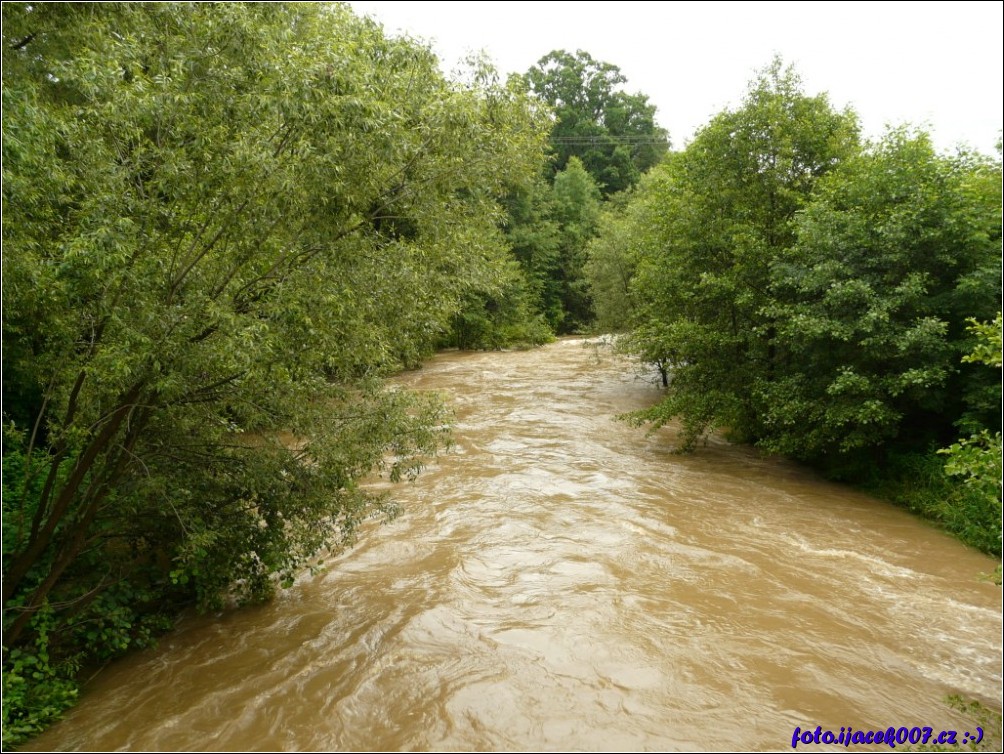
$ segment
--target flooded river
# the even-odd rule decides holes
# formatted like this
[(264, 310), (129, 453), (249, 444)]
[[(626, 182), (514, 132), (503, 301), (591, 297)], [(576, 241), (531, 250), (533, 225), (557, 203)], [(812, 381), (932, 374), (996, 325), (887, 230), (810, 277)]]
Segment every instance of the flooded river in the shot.
[(649, 405), (661, 394), (651, 378), (596, 343), (567, 339), (530, 353), (444, 353), (399, 381), (412, 388), (445, 392), (457, 411), (456, 449), (435, 461), (416, 483), (395, 488), (404, 513), (390, 525), (369, 527), (356, 546), (267, 605), (214, 618), (188, 618), (158, 647), (110, 666), (93, 679), (79, 705), (32, 746), (39, 749), (236, 750), (791, 749), (793, 729), (921, 727), (966, 729), (967, 721), (943, 702), (953, 692), (1000, 709), (1002, 693), (1002, 590), (977, 578), (995, 563), (897, 508), (816, 477), (790, 463), (714, 440), (690, 457), (672, 454), (672, 428), (651, 435), (612, 420), (619, 413)]

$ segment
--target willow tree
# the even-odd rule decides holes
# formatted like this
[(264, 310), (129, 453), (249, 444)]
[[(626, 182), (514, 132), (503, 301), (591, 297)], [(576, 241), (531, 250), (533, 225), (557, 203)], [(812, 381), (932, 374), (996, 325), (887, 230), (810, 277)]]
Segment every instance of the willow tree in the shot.
[(3, 111), (4, 628), (6, 680), (26, 677), (23, 661), (33, 647), (54, 663), (57, 645), (111, 653), (137, 639), (141, 618), (168, 602), (258, 598), (270, 593), (276, 573), (287, 579), (319, 548), (343, 542), (360, 520), (386, 506), (359, 488), (359, 478), (381, 467), (394, 479), (413, 473), (443, 439), (444, 416), (436, 402), (381, 387), (376, 377), (419, 359), (443, 332), (469, 290), (491, 291), (508, 273), (495, 196), (533, 176), (542, 157), (545, 128), (523, 91), (500, 83), (484, 68), (463, 85), (444, 80), (429, 49), (394, 37), (340, 6), (270, 4), (68, 5), (10, 3), (3, 6)]

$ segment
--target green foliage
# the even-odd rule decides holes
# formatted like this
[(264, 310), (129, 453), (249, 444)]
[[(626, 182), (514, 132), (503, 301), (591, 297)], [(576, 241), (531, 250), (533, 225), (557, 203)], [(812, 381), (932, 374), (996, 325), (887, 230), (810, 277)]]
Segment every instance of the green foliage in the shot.
[[(482, 63), (463, 84), (444, 79), (432, 51), (353, 16), (347, 7), (306, 4), (3, 4), (3, 186), (4, 558), (5, 718), (23, 736), (69, 699), (63, 668), (83, 648), (92, 662), (149, 640), (176, 606), (197, 600), (203, 607), (265, 598), (319, 549), (349, 542), (362, 519), (393, 514), (391, 502), (362, 490), (359, 480), (376, 470), (395, 480), (413, 476), (446, 439), (449, 419), (437, 399), (383, 388), (379, 376), (419, 362), (447, 334), (454, 319), (473, 298), (496, 297), (513, 328), (526, 307), (498, 227), (505, 215), (496, 197), (529, 183), (541, 165), (548, 123), (518, 80), (504, 84)], [(23, 671), (32, 662), (45, 665), (36, 688)]]
[(983, 731), (982, 739), (978, 743), (971, 738), (964, 744), (960, 740), (955, 744), (921, 744), (908, 746), (903, 751), (934, 752), (957, 751), (983, 751), (992, 752), (1001, 751), (1001, 747), (1004, 742), (1004, 731), (1001, 714), (975, 700), (966, 700), (963, 696), (953, 694), (946, 698), (947, 705), (967, 717), (970, 722), (966, 729), (975, 736), (975, 728), (980, 727)]
[(1004, 365), (1004, 353), (1002, 353), (1002, 330), (1004, 330), (1004, 321), (1002, 321), (1002, 313), (998, 311), (996, 319), (992, 322), (980, 322), (974, 318), (968, 318), (969, 325), (967, 329), (978, 337), (978, 342), (970, 353), (963, 357), (962, 361), (968, 363), (981, 363), (1000, 368)]
[(534, 92), (554, 110), (556, 121), (550, 139), (555, 158), (554, 167), (555, 174), (565, 169), (572, 157), (577, 157), (606, 196), (629, 188), (638, 182), (640, 175), (656, 164), (668, 150), (669, 142), (667, 132), (655, 123), (655, 108), (642, 93), (628, 94), (618, 89), (627, 80), (615, 65), (594, 60), (588, 53), (580, 50), (573, 55), (563, 50), (556, 50), (541, 58), (526, 75)]
[(1001, 497), (1002, 455), (1001, 432), (991, 434), (986, 430), (967, 439), (963, 439), (940, 451), (948, 456), (945, 468), (946, 473), (952, 476), (961, 477), (966, 485), (973, 489), (976, 494), (991, 501), (996, 501), (1000, 514)]
[(526, 348), (540, 345), (553, 340), (552, 332), (543, 316), (535, 312), (534, 299), (521, 266), (513, 258), (501, 269), (498, 282), (491, 290), (472, 291), (463, 303), (459, 312), (454, 315), (449, 334), (442, 342), (443, 346), (465, 349), (495, 350), (513, 347)]
[(772, 285), (775, 301), (765, 309), (775, 322), (777, 351), (785, 355), (773, 380), (760, 386), (767, 447), (804, 458), (816, 458), (828, 452), (868, 449), (907, 434), (916, 445), (942, 441), (952, 433), (952, 423), (963, 414), (982, 424), (999, 415), (999, 399), (985, 398), (993, 380), (976, 370), (956, 368), (967, 343), (962, 327), (966, 314), (994, 312), (999, 305), (999, 192), (970, 191), (973, 173), (997, 172), (993, 165), (970, 157), (938, 157), (926, 136), (893, 131), (882, 141), (842, 165), (823, 181), (815, 200), (799, 218), (797, 244), (790, 255), (774, 263)]
[(629, 203), (633, 195), (628, 191), (613, 197), (602, 210), (597, 222), (597, 234), (587, 245), (586, 255), (587, 259), (583, 271), (596, 316), (596, 328), (604, 332), (616, 333), (629, 330), (634, 310), (631, 284), (638, 264), (638, 250), (641, 240), (635, 237), (645, 226), (637, 221), (635, 215), (641, 203)]
[(936, 523), (965, 543), (998, 558), (1001, 554), (1001, 505), (999, 495), (989, 495), (977, 487), (965, 484), (948, 473), (944, 457), (934, 450), (908, 451), (894, 449), (872, 458), (870, 463), (861, 462), (854, 467), (843, 470), (842, 477), (854, 481), (872, 494), (896, 503)]
[[(952, 514), (964, 521), (970, 538), (980, 537), (980, 548), (1001, 555), (1002, 521), (1002, 481), (1004, 474), (1002, 439), (1000, 430), (992, 435), (986, 428), (937, 452), (946, 456), (945, 474), (963, 479), (968, 505), (953, 506)], [(999, 311), (994, 322), (981, 323), (971, 318), (969, 330), (979, 336), (979, 341), (971, 353), (963, 357), (963, 361), (971, 363), (983, 363), (999, 369), (1002, 365), (1001, 342), (1002, 316)]]
[[(646, 304), (645, 291), (634, 282), (640, 266), (647, 259), (649, 273), (654, 272), (652, 262), (659, 253), (665, 240), (670, 237), (675, 216), (669, 209), (673, 206), (674, 178), (678, 171), (671, 164), (680, 159), (680, 154), (670, 154), (664, 167), (645, 173), (637, 189), (612, 197), (604, 206), (598, 224), (597, 236), (587, 246), (587, 262), (584, 268), (600, 329), (615, 332), (629, 330), (636, 324), (644, 330), (648, 318), (641, 313)], [(650, 332), (632, 340), (630, 345), (646, 362), (665, 363), (665, 351), (659, 343), (658, 333)]]
[(552, 331), (557, 331), (564, 319), (558, 275), (559, 264), (560, 228), (552, 218), (552, 188), (540, 177), (529, 186), (510, 191), (506, 197), (507, 219), (505, 230), (507, 239), (527, 281), (528, 291), (533, 301), (534, 307), (543, 317)]
[(959, 695), (950, 695), (947, 699), (949, 706), (965, 715), (984, 731), (983, 740), (978, 744), (971, 742), (966, 747), (972, 751), (1000, 751), (1004, 738), (1004, 720), (1001, 715), (980, 702), (975, 700), (967, 700)]
[[(678, 416), (684, 428), (682, 446), (689, 449), (711, 427), (725, 428), (732, 437), (848, 473), (870, 463), (875, 449), (891, 442), (919, 451), (947, 441), (960, 427), (974, 432), (1000, 421), (999, 379), (958, 361), (973, 345), (963, 326), (966, 316), (992, 317), (1000, 301), (1000, 163), (977, 155), (939, 156), (925, 135), (898, 130), (862, 150), (857, 141), (855, 116), (833, 110), (824, 96), (805, 96), (794, 73), (776, 61), (756, 79), (739, 110), (718, 114), (684, 151), (670, 157), (639, 187), (626, 209), (592, 246), (596, 261), (590, 269), (603, 307), (629, 311), (633, 331), (628, 341), (637, 354), (663, 369), (668, 385), (664, 401), (633, 419), (658, 426)], [(616, 269), (629, 288), (611, 286)]]
[(586, 245), (595, 233), (598, 220), (600, 196), (599, 188), (578, 159), (573, 156), (568, 161), (566, 168), (554, 177), (551, 219), (557, 224), (559, 237), (557, 265), (554, 277), (557, 282), (563, 317), (560, 327), (563, 332), (575, 332), (593, 320), (592, 306), (583, 272), (586, 256)]
[(555, 118), (550, 140), (554, 157), (548, 182), (542, 178), (534, 186), (509, 191), (506, 202), (509, 216), (505, 231), (525, 274), (534, 308), (543, 316), (552, 330), (559, 333), (581, 332), (595, 322), (591, 287), (586, 275), (587, 245), (597, 234), (601, 200), (636, 185), (643, 173), (659, 162), (668, 150), (668, 135), (654, 123), (655, 109), (642, 94), (629, 95), (619, 90), (625, 79), (616, 66), (597, 61), (584, 52), (552, 51), (527, 73), (526, 80), (534, 93), (551, 108)]
[(560, 333), (578, 332), (592, 322), (594, 315), (584, 271), (587, 244), (596, 232), (600, 208), (600, 192), (595, 182), (579, 160), (572, 156), (565, 169), (556, 175), (552, 187), (541, 180), (528, 189), (509, 193), (510, 220), (507, 230), (508, 238), (529, 282), (528, 289), (535, 301), (537, 310), (543, 315), (551, 329)]
[(757, 403), (757, 386), (774, 379), (781, 357), (775, 343), (775, 323), (765, 308), (771, 303), (770, 268), (795, 244), (795, 216), (809, 201), (816, 181), (857, 150), (856, 119), (851, 113), (834, 111), (825, 96), (805, 96), (796, 75), (777, 60), (754, 81), (740, 109), (715, 116), (686, 149), (660, 165), (632, 201), (642, 208), (628, 210), (632, 225), (623, 237), (638, 250), (622, 253), (638, 259), (632, 285), (635, 329), (631, 341), (636, 351), (649, 361), (671, 368), (672, 376), (664, 402), (635, 418), (660, 425), (675, 415), (684, 418), (684, 447), (690, 447), (710, 426), (728, 427), (738, 439), (756, 439), (762, 435)]
[[(897, 503), (937, 523), (962, 541), (988, 554), (1000, 557), (1002, 551), (1001, 506), (1002, 453), (1000, 434), (984, 430), (967, 440), (962, 440), (945, 449), (913, 448), (903, 443), (887, 443), (865, 455), (846, 454), (828, 460), (827, 470), (832, 476), (857, 483), (873, 494)], [(999, 337), (999, 327), (974, 324), (969, 329), (982, 333), (986, 340), (974, 349), (974, 353), (989, 353), (988, 360), (993, 362), (993, 337)], [(999, 566), (995, 581), (1000, 581)]]
[[(1002, 510), (1001, 503), (1002, 454), (1000, 434), (984, 430), (969, 439), (960, 441), (946, 449), (914, 448), (904, 443), (886, 443), (865, 455), (845, 454), (828, 459), (827, 470), (832, 476), (857, 483), (873, 494), (897, 503), (937, 523), (965, 543), (991, 555), (1001, 557), (1001, 533)], [(999, 326), (973, 324), (969, 329), (981, 333), (987, 342), (980, 342), (973, 353), (989, 354), (986, 359), (992, 363), (995, 356), (993, 338), (999, 337)]]
[(3, 743), (5, 748), (19, 743), (38, 733), (54, 721), (76, 700), (78, 688), (74, 677), (79, 667), (75, 656), (59, 662), (50, 657), (49, 635), (54, 626), (53, 610), (47, 604), (32, 617), (33, 641), (30, 645), (6, 652), (3, 679)]

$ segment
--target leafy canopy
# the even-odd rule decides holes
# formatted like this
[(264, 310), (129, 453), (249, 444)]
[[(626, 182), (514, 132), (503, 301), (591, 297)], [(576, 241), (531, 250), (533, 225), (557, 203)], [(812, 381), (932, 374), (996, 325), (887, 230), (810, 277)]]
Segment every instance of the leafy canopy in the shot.
[(778, 347), (787, 355), (772, 383), (761, 386), (766, 446), (808, 459), (829, 452), (872, 448), (901, 437), (919, 446), (947, 441), (954, 433), (955, 420), (982, 426), (1000, 416), (999, 392), (994, 402), (992, 374), (958, 364), (972, 342), (964, 329), (967, 316), (992, 317), (1000, 302), (1000, 193), (982, 177), (984, 173), (999, 185), (999, 168), (982, 158), (938, 156), (926, 135), (897, 130), (842, 165), (823, 181), (813, 202), (797, 220), (798, 240), (791, 254), (772, 266), (773, 303), (766, 310), (776, 320)]
[(770, 302), (770, 266), (788, 253), (795, 240), (795, 216), (808, 203), (817, 180), (857, 149), (857, 123), (852, 113), (835, 111), (824, 95), (806, 96), (795, 73), (776, 59), (752, 84), (740, 108), (717, 115), (686, 148), (660, 165), (632, 202), (641, 208), (628, 211), (634, 224), (623, 236), (636, 246), (629, 255), (638, 259), (631, 285), (635, 316), (634, 349), (648, 360), (672, 368), (673, 377), (664, 402), (636, 418), (660, 425), (676, 415), (684, 419), (685, 445), (690, 445), (711, 426), (728, 426), (737, 436), (756, 439), (761, 431), (756, 402), (756, 385), (773, 380), (782, 358), (775, 343), (775, 326), (765, 308)]
[(656, 165), (669, 148), (668, 134), (655, 121), (655, 108), (642, 93), (628, 94), (619, 88), (627, 81), (617, 66), (596, 60), (582, 50), (572, 54), (563, 50), (555, 50), (540, 59), (527, 73), (532, 91), (554, 109), (555, 122), (550, 141), (555, 156), (554, 173), (565, 169), (571, 157), (577, 156), (606, 196), (637, 184), (641, 174)]
[[(347, 6), (306, 4), (3, 4), (3, 85), (4, 661), (22, 705), (4, 706), (5, 731), (28, 731), (69, 697), (23, 690), (31, 678), (66, 678), (75, 657), (100, 655), (143, 640), (150, 618), (194, 599), (205, 605), (267, 596), (278, 577), (287, 582), (318, 548), (339, 546), (363, 519), (392, 509), (359, 484), (375, 468), (395, 479), (417, 474), (422, 457), (443, 445), (448, 418), (435, 398), (384, 389), (378, 377), (417, 362), (442, 338), (472, 292), (502, 292), (513, 277), (496, 197), (532, 179), (541, 164), (548, 124), (519, 83), (505, 84), (483, 65), (463, 84), (444, 79), (430, 50), (353, 16)], [(109, 623), (109, 604), (122, 606), (116, 623)], [(93, 637), (78, 626), (105, 626)]]

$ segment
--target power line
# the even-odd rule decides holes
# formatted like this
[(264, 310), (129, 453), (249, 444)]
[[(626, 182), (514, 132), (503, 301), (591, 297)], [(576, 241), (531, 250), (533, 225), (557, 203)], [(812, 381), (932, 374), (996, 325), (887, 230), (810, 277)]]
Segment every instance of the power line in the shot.
[(612, 143), (617, 144), (661, 144), (668, 143), (668, 137), (642, 136), (572, 136), (570, 137), (551, 137), (551, 142), (559, 144), (608, 144)]

